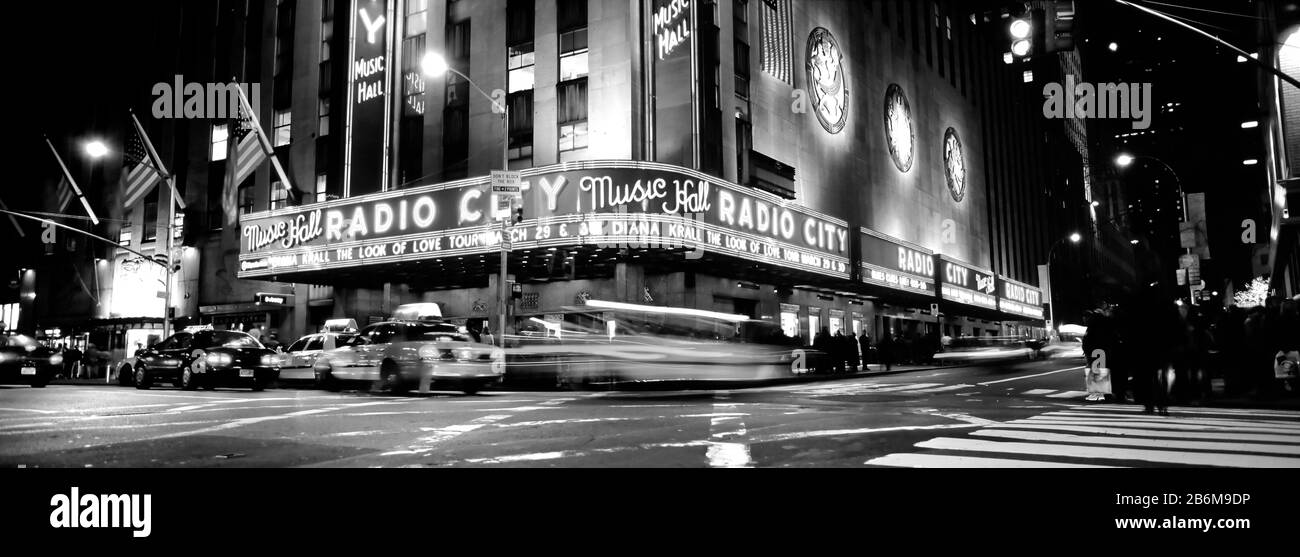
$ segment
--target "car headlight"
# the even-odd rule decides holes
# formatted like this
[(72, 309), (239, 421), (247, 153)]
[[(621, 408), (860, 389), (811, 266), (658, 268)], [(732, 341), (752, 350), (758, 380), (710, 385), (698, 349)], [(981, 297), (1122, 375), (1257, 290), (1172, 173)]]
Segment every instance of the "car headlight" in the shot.
[(208, 364), (213, 367), (223, 367), (231, 365), (233, 361), (232, 357), (228, 354), (224, 353), (208, 353), (206, 359)]
[(62, 365), (64, 358), (61, 354), (55, 354), (49, 357), (49, 364), (55, 366)]
[(260, 359), (260, 365), (264, 367), (274, 367), (278, 366), (278, 360), (276, 356), (272, 354), (265, 354)]
[(470, 349), (466, 348), (456, 349), (455, 354), (457, 360), (463, 361), (467, 361), (473, 359), (474, 355), (474, 351)]

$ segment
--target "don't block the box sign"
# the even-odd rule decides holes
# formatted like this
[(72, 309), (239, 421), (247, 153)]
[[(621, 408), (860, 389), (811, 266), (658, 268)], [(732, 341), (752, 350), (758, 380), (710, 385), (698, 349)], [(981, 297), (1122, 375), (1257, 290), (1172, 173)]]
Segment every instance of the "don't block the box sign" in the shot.
[[(583, 245), (614, 248), (703, 250), (707, 252), (842, 279), (849, 278), (850, 240), (846, 223), (763, 192), (734, 185), (683, 167), (627, 161), (591, 161), (524, 170), (521, 177), (523, 220), (505, 232), (514, 250)], [(500, 249), (503, 231), (492, 224), (497, 195), (485, 177), (380, 193), (248, 215), (241, 219), (240, 277), (290, 276), (294, 273), (490, 253)]]

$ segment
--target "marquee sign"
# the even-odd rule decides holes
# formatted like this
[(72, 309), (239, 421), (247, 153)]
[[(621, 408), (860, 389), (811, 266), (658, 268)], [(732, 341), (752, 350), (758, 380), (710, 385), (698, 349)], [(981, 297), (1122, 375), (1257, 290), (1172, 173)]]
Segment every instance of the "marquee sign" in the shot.
[[(760, 191), (743, 188), (685, 168), (661, 164), (624, 161), (588, 161), (523, 170), (524, 221), (510, 228), (508, 241), (517, 249), (575, 246), (696, 249), (843, 279), (849, 278), (849, 237), (846, 223)], [(457, 181), (247, 215), (241, 219), (240, 278), (247, 278), (496, 252), (502, 240), (501, 227), (492, 225), (500, 213), (486, 177)]]
[(388, 72), (391, 68), (389, 41), (390, 21), (393, 17), (388, 0), (357, 0), (352, 7), (352, 33), (349, 52), (349, 79), (345, 154), (347, 171), (344, 191), (354, 194), (380, 190), (387, 177), (388, 122), (391, 118), (388, 97)]
[(997, 280), (998, 308), (1005, 313), (1037, 319), (1044, 319), (1044, 313), (1041, 289), (1012, 280), (1004, 276), (999, 275)]
[(935, 292), (934, 270), (935, 266), (933, 253), (926, 249), (862, 227), (860, 231), (861, 247), (861, 258), (860, 265), (862, 282), (899, 290), (932, 296)]
[(935, 258), (939, 280), (941, 281), (940, 298), (945, 300), (994, 310), (998, 309), (996, 275), (990, 271), (950, 259), (941, 255)]

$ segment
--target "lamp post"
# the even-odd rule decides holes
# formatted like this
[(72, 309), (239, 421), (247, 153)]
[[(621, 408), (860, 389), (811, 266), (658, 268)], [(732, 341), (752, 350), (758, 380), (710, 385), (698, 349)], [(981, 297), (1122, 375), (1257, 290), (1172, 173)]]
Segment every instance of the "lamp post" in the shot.
[[(1121, 170), (1129, 167), (1138, 160), (1152, 161), (1160, 165), (1174, 177), (1182, 211), (1182, 222), (1187, 223), (1189, 219), (1189, 213), (1187, 199), (1179, 176), (1173, 168), (1162, 160), (1153, 156), (1141, 155), (1136, 156), (1126, 153), (1116, 156), (1115, 163)], [(1190, 304), (1195, 305), (1195, 291), (1192, 283), (1189, 267), (1186, 279)], [(1185, 249), (1185, 254), (1191, 254), (1193, 250), (1189, 247)]]
[[(499, 107), (502, 118), (503, 143), (502, 156), (502, 171), (508, 171), (509, 149), (509, 111), (507, 102), (499, 102), (465, 74), (449, 66), (442, 56), (434, 52), (428, 52), (421, 61), (421, 70), (427, 77), (440, 77), (450, 72), (465, 80), (480, 94), (491, 102), (494, 108)], [(496, 335), (498, 346), (504, 348), (504, 341), (506, 325), (507, 301), (509, 294), (507, 282), (508, 272), (508, 250), (507, 243), (509, 222), (513, 211), (514, 196), (509, 195), (507, 212), (501, 220), (500, 265), (498, 281), (498, 331)]]

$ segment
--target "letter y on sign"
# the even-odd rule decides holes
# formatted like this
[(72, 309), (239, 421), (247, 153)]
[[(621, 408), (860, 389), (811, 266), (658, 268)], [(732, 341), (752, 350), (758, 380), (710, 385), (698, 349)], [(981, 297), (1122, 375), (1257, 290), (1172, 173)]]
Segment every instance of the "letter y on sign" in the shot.
[(377, 19), (372, 20), (365, 8), (360, 8), (358, 11), (367, 33), (367, 41), (373, 45), (376, 41), (376, 34), (384, 24), (386, 20), (384, 15), (380, 14)]

